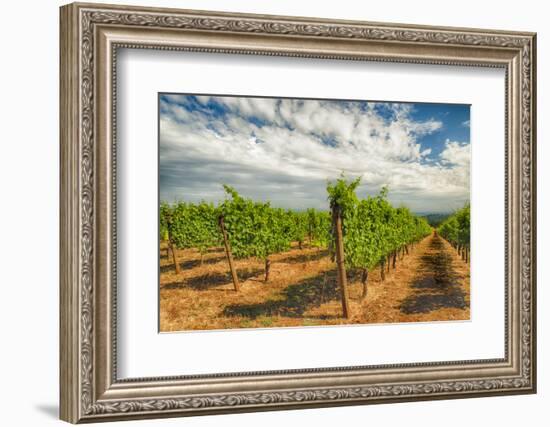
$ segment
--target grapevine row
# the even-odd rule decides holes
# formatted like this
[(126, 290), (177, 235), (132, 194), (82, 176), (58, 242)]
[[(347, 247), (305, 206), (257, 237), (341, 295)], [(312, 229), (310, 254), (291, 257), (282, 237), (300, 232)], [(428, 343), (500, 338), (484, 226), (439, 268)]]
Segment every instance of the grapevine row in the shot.
[(470, 206), (469, 203), (462, 208), (458, 210), (452, 215), (447, 218), (437, 229), (438, 234), (447, 240), (455, 249), (465, 262), (468, 262), (470, 258)]
[(234, 270), (233, 259), (242, 259), (252, 257), (261, 258), (265, 263), (265, 281), (269, 281), (270, 265), (270, 255), (288, 250), (293, 242), (297, 242), (301, 249), (306, 239), (312, 247), (327, 247), (330, 230), (330, 217), (328, 213), (312, 209), (301, 212), (272, 207), (269, 202), (259, 202), (242, 197), (236, 190), (229, 186), (224, 186), (227, 197), (223, 202), (216, 206), (210, 203), (202, 202), (197, 204), (181, 202), (170, 205), (162, 203), (160, 207), (160, 239), (168, 242), (178, 274), (179, 270), (174, 248), (182, 249), (197, 248), (201, 255), (201, 263), (208, 248), (224, 245), (236, 291), (239, 287), (237, 274)]
[(184, 249), (195, 248), (201, 253), (201, 263), (207, 248), (224, 245), (235, 288), (239, 290), (238, 276), (233, 260), (255, 257), (265, 261), (265, 281), (269, 281), (270, 255), (288, 250), (295, 241), (301, 249), (306, 240), (311, 247), (328, 248), (333, 260), (337, 260), (339, 283), (341, 289), (345, 316), (349, 317), (350, 313), (345, 280), (345, 268), (362, 271), (363, 297), (367, 296), (367, 282), (369, 272), (379, 265), (384, 279), (384, 269), (392, 264), (394, 268), (399, 254), (408, 253), (409, 247), (431, 233), (432, 229), (424, 219), (415, 216), (405, 207), (394, 208), (387, 199), (387, 189), (383, 189), (379, 195), (360, 200), (356, 195), (359, 179), (349, 183), (343, 178), (327, 185), (328, 199), (330, 203), (330, 212), (311, 209), (301, 212), (272, 207), (269, 202), (254, 201), (243, 197), (232, 187), (224, 186), (227, 198), (218, 205), (202, 202), (196, 204), (181, 202), (170, 205), (163, 203), (160, 208), (160, 238), (167, 241), (178, 274), (179, 269), (174, 248)]
[(405, 207), (394, 208), (387, 199), (387, 188), (383, 188), (379, 195), (360, 200), (355, 193), (360, 182), (359, 178), (351, 182), (342, 177), (334, 183), (328, 183), (327, 188), (333, 220), (333, 231), (331, 235), (336, 249), (336, 256), (338, 267), (338, 280), (342, 295), (343, 312), (345, 317), (350, 317), (349, 299), (347, 295), (345, 268), (358, 269), (362, 270), (363, 298), (367, 296), (368, 291), (367, 284), (369, 271), (380, 265), (381, 274), (383, 281), (385, 266), (389, 269), (391, 261), (394, 269), (399, 254), (408, 253), (410, 247), (431, 233), (432, 229), (425, 219), (415, 216)]

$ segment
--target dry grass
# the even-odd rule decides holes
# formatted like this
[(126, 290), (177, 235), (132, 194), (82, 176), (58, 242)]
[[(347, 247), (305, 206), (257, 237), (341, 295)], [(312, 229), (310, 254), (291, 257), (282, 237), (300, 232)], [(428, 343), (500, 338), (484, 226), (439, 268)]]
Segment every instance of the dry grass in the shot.
[(360, 275), (350, 272), (349, 277), (352, 317), (346, 320), (341, 317), (342, 309), (336, 282), (335, 266), (326, 251), (306, 247), (301, 250), (295, 246), (287, 252), (273, 256), (269, 283), (264, 282), (264, 262), (255, 259), (237, 260), (236, 264), (241, 282), (241, 291), (235, 293), (222, 248), (213, 248), (205, 256), (201, 267), (199, 253), (194, 250), (176, 251), (182, 272), (176, 276), (172, 260), (166, 257), (166, 249), (161, 247), (160, 304), (160, 327), (163, 332), (189, 330), (326, 325), (454, 320), (470, 319), (470, 290), (469, 265), (463, 262), (448, 243), (437, 237), (429, 236), (417, 245), (413, 251), (397, 263), (397, 268), (386, 275), (386, 280), (382, 282), (379, 268), (369, 274), (367, 299), (361, 301)]

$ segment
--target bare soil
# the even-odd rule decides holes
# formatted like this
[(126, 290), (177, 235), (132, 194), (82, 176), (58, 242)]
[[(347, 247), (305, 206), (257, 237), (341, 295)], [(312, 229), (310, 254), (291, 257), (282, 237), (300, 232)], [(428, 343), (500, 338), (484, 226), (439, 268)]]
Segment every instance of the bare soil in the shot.
[(462, 320), (470, 319), (470, 281), (469, 264), (462, 260), (448, 242), (435, 234), (427, 237), (405, 255), (382, 281), (379, 267), (368, 274), (368, 296), (362, 300), (361, 272), (348, 272), (348, 282), (351, 300), (352, 315), (350, 319), (342, 319), (342, 309), (336, 277), (336, 268), (327, 251), (305, 246), (302, 250), (295, 245), (290, 251), (273, 255), (269, 282), (264, 282), (264, 261), (256, 259), (235, 260), (241, 284), (241, 292), (234, 291), (223, 248), (212, 248), (204, 257), (202, 264), (197, 250), (177, 250), (177, 257), (182, 272), (176, 276), (171, 256), (166, 257), (166, 247), (161, 244), (160, 267), (160, 328), (163, 332), (189, 330), (354, 324)]

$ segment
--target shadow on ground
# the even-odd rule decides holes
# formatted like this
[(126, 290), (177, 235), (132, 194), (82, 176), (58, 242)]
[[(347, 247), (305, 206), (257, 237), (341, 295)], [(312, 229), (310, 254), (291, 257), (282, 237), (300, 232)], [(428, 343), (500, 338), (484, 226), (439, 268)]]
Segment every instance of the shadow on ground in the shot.
[(277, 262), (290, 264), (305, 263), (313, 261), (316, 261), (328, 256), (329, 254), (328, 250), (322, 250), (312, 253), (307, 253), (290, 255), (286, 257), (277, 260)]
[(454, 270), (452, 264), (452, 257), (444, 249), (444, 243), (440, 236), (434, 236), (430, 242), (429, 249), (434, 252), (425, 254), (421, 258), (421, 264), (417, 278), (411, 287), (414, 291), (412, 295), (403, 300), (399, 308), (401, 312), (406, 314), (425, 313), (444, 308), (452, 308), (465, 309), (467, 305), (465, 298), (465, 294), (460, 285), (459, 281), (460, 277)]
[[(201, 265), (200, 259), (189, 260), (179, 261), (180, 266), (182, 270), (192, 269)], [(215, 264), (225, 259), (225, 255), (216, 256), (203, 259), (203, 265), (208, 265)], [(160, 267), (160, 273), (166, 273), (171, 271), (175, 271), (175, 268), (172, 262), (171, 264), (165, 265)]]
[[(195, 290), (204, 290), (225, 284), (232, 283), (232, 281), (230, 273), (223, 273), (216, 272), (202, 275), (169, 283), (162, 286), (162, 289), (178, 289), (191, 288)], [(251, 278), (264, 274), (264, 269), (244, 269), (238, 271), (238, 276), (240, 281), (245, 281)]]
[(224, 310), (224, 315), (246, 317), (253, 319), (263, 316), (303, 317), (304, 313), (311, 308), (320, 306), (322, 303), (339, 298), (339, 292), (336, 283), (336, 270), (331, 270), (313, 277), (302, 280), (295, 284), (289, 286), (283, 291), (280, 299), (272, 299), (261, 303), (249, 304), (236, 304), (228, 306)]

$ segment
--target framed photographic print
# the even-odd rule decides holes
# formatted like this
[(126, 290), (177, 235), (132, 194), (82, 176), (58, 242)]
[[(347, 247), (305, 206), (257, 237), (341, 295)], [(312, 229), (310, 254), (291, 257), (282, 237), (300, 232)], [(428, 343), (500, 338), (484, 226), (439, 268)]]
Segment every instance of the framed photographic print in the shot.
[(449, 320), (469, 320), (470, 172), (470, 105), (359, 101), (355, 100), (271, 98), (163, 93), (159, 94), (160, 293), (160, 331), (305, 326)]
[(73, 3), (61, 8), (61, 347), (60, 351), (61, 417), (70, 423), (525, 393), (536, 392), (535, 121), (536, 46), (534, 33), (435, 27)]

